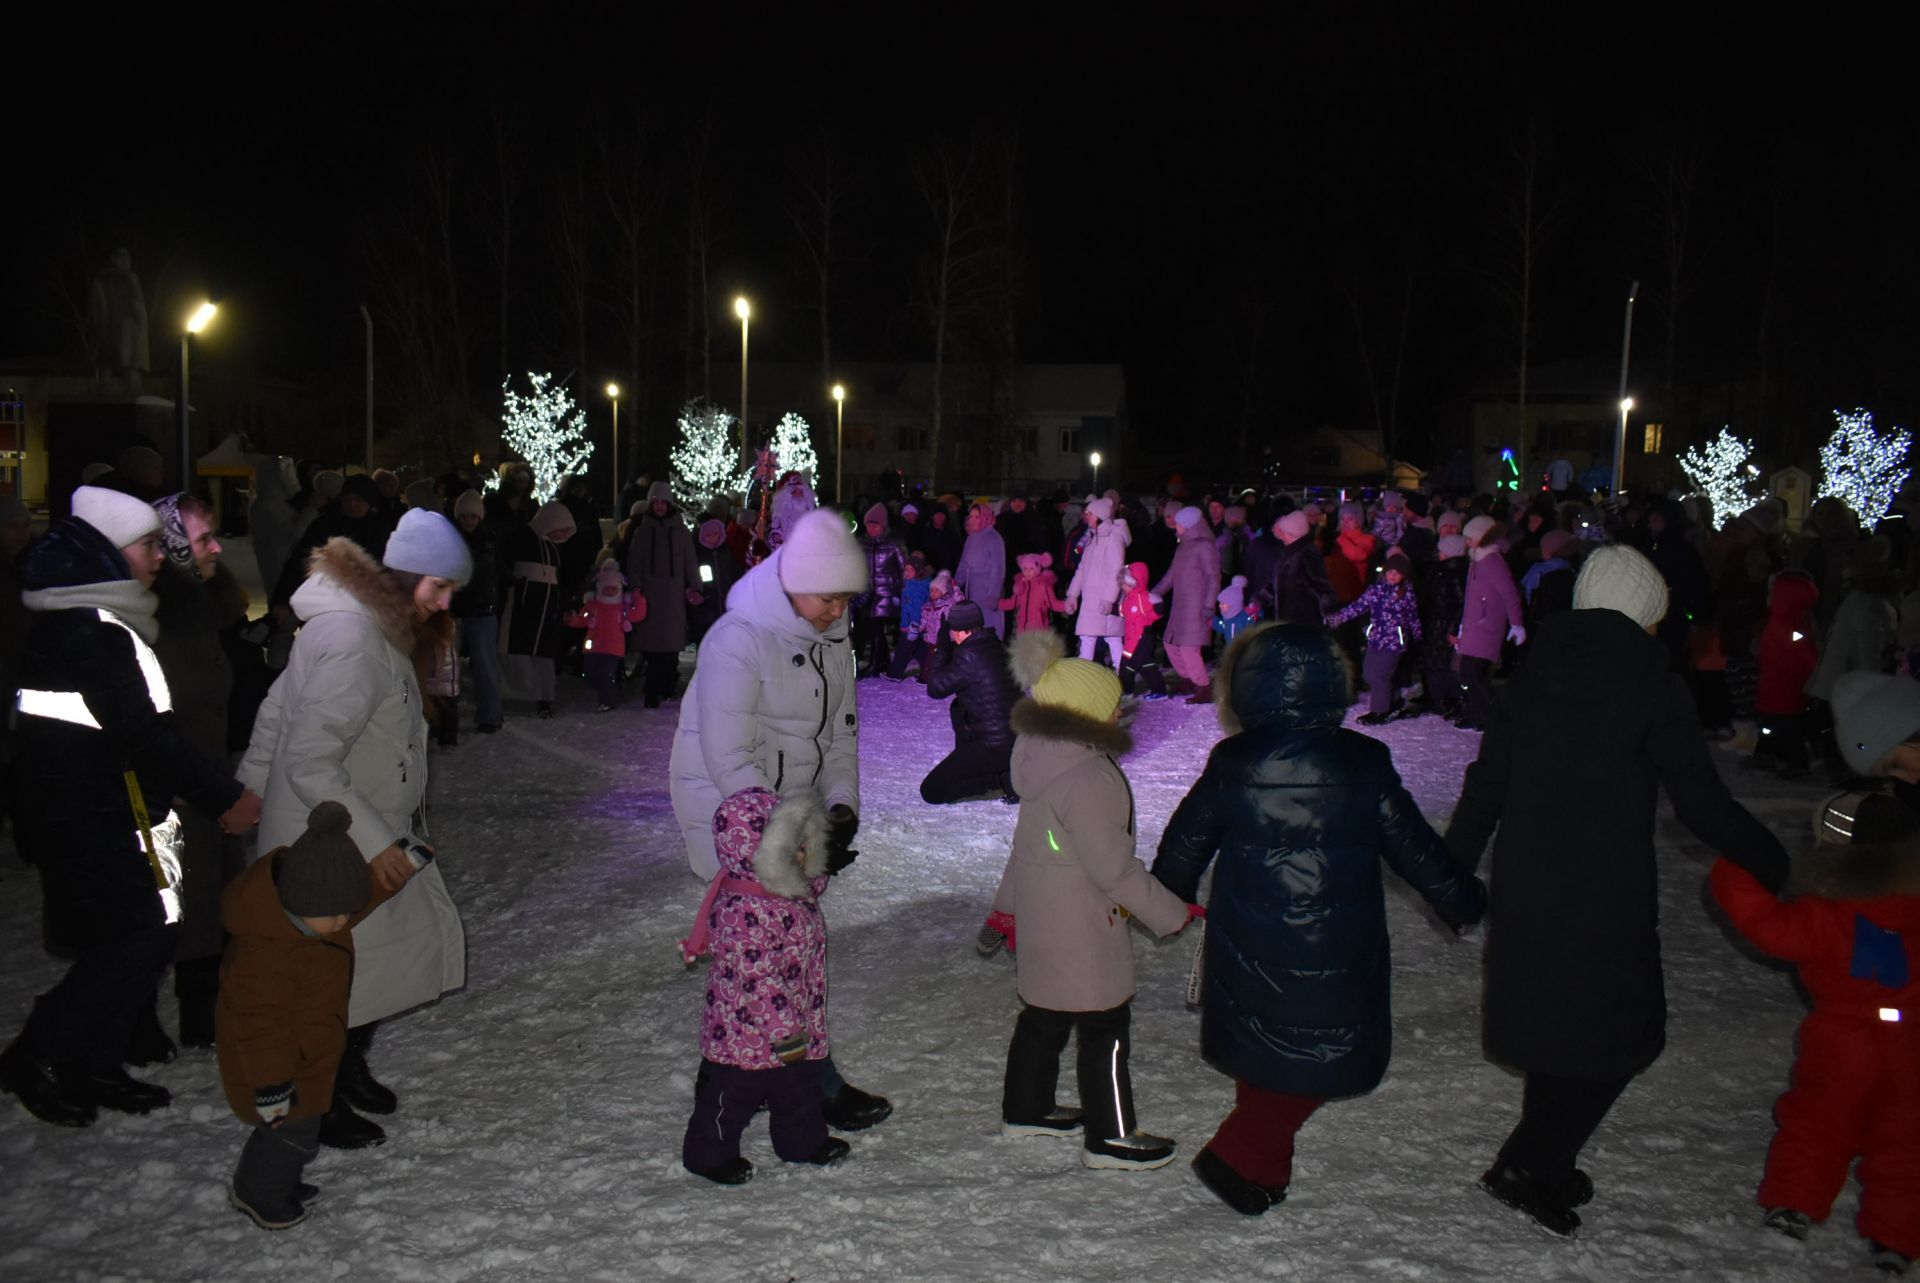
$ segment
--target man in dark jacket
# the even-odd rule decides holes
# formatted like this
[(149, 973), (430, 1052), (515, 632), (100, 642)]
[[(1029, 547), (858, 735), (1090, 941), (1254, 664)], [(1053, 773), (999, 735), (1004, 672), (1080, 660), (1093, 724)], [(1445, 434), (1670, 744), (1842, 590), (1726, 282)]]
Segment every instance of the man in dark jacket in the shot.
[[(1263, 617), (1277, 623), (1318, 625), (1341, 605), (1327, 576), (1325, 562), (1311, 537), (1311, 524), (1305, 513), (1295, 509), (1274, 522), (1270, 532), (1272, 543), (1249, 565), (1249, 581), (1262, 605)], [(1252, 575), (1256, 568), (1263, 572), (1259, 579)]]
[(1017, 800), (1010, 782), (1010, 760), (1015, 736), (1010, 726), (1011, 709), (1020, 696), (1010, 673), (1005, 645), (984, 624), (984, 614), (977, 602), (961, 601), (950, 610), (946, 624), (953, 644), (936, 655), (928, 681), (928, 694), (937, 699), (952, 697), (951, 721), (956, 743), (952, 752), (932, 769), (921, 785), (923, 801), (942, 804), (998, 795), (1009, 801)]
[(455, 519), (473, 562), (470, 578), (454, 595), (450, 607), (460, 632), (459, 645), (470, 655), (477, 730), (484, 734), (496, 733), (504, 722), (499, 651), (500, 612), (510, 581), (510, 568), (501, 565), (498, 543), (499, 527), (486, 524), (484, 500), (479, 491), (470, 489), (459, 495), (454, 504)]
[(322, 511), (306, 528), (287, 558), (278, 581), (271, 589), (270, 602), (278, 610), (285, 610), (293, 594), (306, 579), (310, 555), (336, 536), (343, 536), (352, 540), (377, 561), (381, 559), (394, 522), (379, 507), (382, 497), (373, 479), (362, 473), (345, 479), (338, 499)]
[(172, 1102), (166, 1089), (129, 1078), (121, 1066), (135, 1019), (152, 998), (177, 945), (180, 886), (176, 793), (234, 834), (254, 826), (261, 800), (181, 737), (170, 714), (171, 698), (152, 645), (158, 634), (151, 586), (162, 565), (158, 515), (144, 502), (104, 489), (82, 486), (73, 497), (73, 516), (56, 521), (23, 566), (25, 606), (34, 613), (21, 674), (13, 819), (19, 851), (40, 868), (47, 940), (75, 958), (63, 980), (37, 999), (26, 1025), (0, 1058), (0, 1085), (43, 1121), (85, 1127), (101, 1108), (144, 1114)]
[[(1657, 925), (1658, 893), (1654, 838), (1657, 788), (1664, 788), (1680, 821), (1705, 844), (1739, 864), (1771, 890), (1784, 884), (1788, 859), (1777, 838), (1732, 798), (1713, 767), (1683, 678), (1668, 671), (1666, 649), (1651, 635), (1669, 605), (1661, 575), (1641, 554), (1617, 545), (1590, 553), (1576, 584), (1573, 609), (1548, 619), (1534, 640), (1527, 664), (1496, 706), (1446, 836), (1456, 859), (1475, 867), (1496, 827), (1485, 988), (1485, 1043), (1490, 1057), (1526, 1073), (1521, 1118), (1481, 1185), (1552, 1232), (1571, 1236), (1581, 1223), (1573, 1209), (1592, 1196), (1592, 1182), (1574, 1166), (1577, 1155), (1631, 1079), (1652, 1064), (1664, 1047), (1665, 1007)], [(1576, 754), (1580, 769), (1567, 770), (1568, 753)]]

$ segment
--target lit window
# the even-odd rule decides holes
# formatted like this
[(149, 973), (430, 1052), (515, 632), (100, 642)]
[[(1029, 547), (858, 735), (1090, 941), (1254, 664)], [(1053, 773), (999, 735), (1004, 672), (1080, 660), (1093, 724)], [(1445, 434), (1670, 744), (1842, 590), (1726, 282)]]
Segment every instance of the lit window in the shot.
[(1644, 453), (1651, 454), (1658, 454), (1663, 452), (1663, 425), (1656, 423), (1647, 423), (1644, 427)]

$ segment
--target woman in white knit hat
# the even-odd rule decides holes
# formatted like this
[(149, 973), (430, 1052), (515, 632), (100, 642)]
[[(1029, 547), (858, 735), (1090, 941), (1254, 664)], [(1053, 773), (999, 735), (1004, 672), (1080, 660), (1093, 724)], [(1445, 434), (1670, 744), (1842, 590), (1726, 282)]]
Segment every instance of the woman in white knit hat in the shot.
[(322, 1122), (321, 1144), (355, 1149), (384, 1142), (385, 1131), (353, 1110), (392, 1114), (398, 1100), (371, 1075), (366, 1059), (375, 1023), (461, 987), (465, 978), (464, 930), (419, 822), (427, 784), (427, 732), (421, 688), (424, 673), (452, 641), (451, 597), (472, 573), (471, 556), (459, 531), (437, 512), (415, 510), (405, 513), (385, 547), (384, 564), (344, 537), (332, 539), (314, 555), (310, 574), (291, 600), (302, 623), (287, 665), (258, 712), (239, 778), (265, 798), (257, 849), (261, 854), (289, 844), (305, 832), (311, 810), (325, 800), (343, 803), (354, 816), (348, 838), (359, 847), (377, 881), (396, 894), (355, 929), (356, 961), (350, 1000), (348, 1049), (338, 1072), (334, 1105)]
[[(858, 721), (854, 660), (847, 617), (849, 600), (868, 588), (868, 561), (845, 515), (825, 508), (803, 516), (774, 553), (743, 576), (728, 595), (727, 608), (702, 641), (696, 668), (682, 705), (670, 765), (672, 799), (694, 875), (708, 881), (720, 872), (712, 825), (721, 800), (747, 788), (811, 792), (827, 804), (832, 838), (828, 867), (836, 872), (854, 859), (848, 846), (859, 826)], [(843, 1083), (830, 1060), (820, 1061), (828, 1123), (845, 1131), (879, 1123), (892, 1111), (889, 1103)]]
[(1574, 1162), (1621, 1092), (1662, 1053), (1665, 1027), (1654, 838), (1657, 793), (1664, 789), (1678, 818), (1696, 837), (1776, 890), (1784, 883), (1788, 857), (1775, 836), (1731, 797), (1708, 754), (1691, 698), (1653, 632), (1669, 607), (1665, 582), (1647, 558), (1624, 546), (1605, 546), (1588, 555), (1575, 586), (1573, 608), (1543, 620), (1525, 666), (1497, 702), (1446, 836), (1455, 858), (1471, 871), (1492, 838), (1493, 856), (1484, 1002), (1485, 1044), (1489, 1057), (1526, 1075), (1520, 1118), (1480, 1183), (1491, 1194), (1555, 1234), (1572, 1236), (1581, 1222), (1574, 1209), (1594, 1197), (1594, 1184)]

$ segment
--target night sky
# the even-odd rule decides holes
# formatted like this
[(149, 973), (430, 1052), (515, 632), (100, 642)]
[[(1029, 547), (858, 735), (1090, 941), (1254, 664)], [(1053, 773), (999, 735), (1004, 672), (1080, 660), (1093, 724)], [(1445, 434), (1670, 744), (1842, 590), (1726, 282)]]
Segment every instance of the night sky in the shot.
[[(205, 290), (224, 307), (196, 367), (274, 374), (350, 399), (360, 352), (359, 302), (375, 296), (373, 249), (396, 244), (429, 154), (450, 163), (476, 403), (506, 368), (571, 368), (576, 350), (551, 268), (553, 193), (574, 157), (642, 142), (640, 165), (655, 206), (654, 418), (682, 397), (688, 140), (711, 127), (712, 296), (753, 296), (755, 360), (819, 360), (815, 303), (789, 213), (804, 155), (828, 143), (848, 197), (837, 223), (833, 348), (844, 359), (927, 360), (932, 348), (912, 284), (932, 238), (910, 166), (938, 147), (1014, 151), (1017, 354), (1028, 361), (1124, 361), (1136, 428), (1226, 443), (1250, 406), (1256, 438), (1321, 423), (1370, 428), (1395, 392), (1403, 455), (1422, 460), (1460, 440), (1475, 389), (1512, 377), (1519, 343), (1512, 316), (1518, 154), (1533, 140), (1543, 230), (1536, 247), (1532, 361), (1614, 363), (1627, 282), (1642, 280), (1635, 358), (1649, 392), (1665, 378), (1671, 238), (1658, 175), (1691, 169), (1673, 382), (1694, 392), (1676, 427), (1712, 431), (1735, 386), (1767, 372), (1769, 397), (1749, 410), (1764, 453), (1802, 450), (1832, 406), (1871, 405), (1884, 423), (1920, 420), (1920, 226), (1914, 218), (1920, 117), (1897, 69), (1875, 70), (1872, 51), (1905, 46), (1890, 30), (1672, 29), (1615, 14), (1591, 29), (1510, 27), (1494, 15), (1359, 19), (1162, 10), (1154, 22), (1071, 8), (827, 11), (770, 21), (744, 9), (697, 29), (620, 7), (420, 7), (308, 12), (301, 28), (261, 28), (257, 9), (180, 41), (116, 38), (86, 91), (48, 89), (12, 139), (16, 188), (0, 270), (0, 360), (72, 357), (79, 337), (55, 281), (76, 295), (113, 243), (130, 245), (155, 318), (156, 364), (174, 311)], [(509, 347), (498, 352), (481, 190), (492, 179), (495, 119), (512, 121), (511, 165), (521, 184)], [(591, 382), (623, 376), (609, 246), (599, 246)], [(738, 333), (724, 315), (715, 320), (716, 383), (730, 380)], [(41, 43), (79, 54), (86, 33), (46, 30)]]

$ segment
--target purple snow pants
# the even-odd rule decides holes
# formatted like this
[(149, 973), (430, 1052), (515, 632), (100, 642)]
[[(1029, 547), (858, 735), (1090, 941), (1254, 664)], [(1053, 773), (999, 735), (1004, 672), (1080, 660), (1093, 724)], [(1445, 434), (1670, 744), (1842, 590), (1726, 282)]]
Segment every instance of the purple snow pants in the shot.
[(704, 1172), (740, 1155), (739, 1136), (763, 1103), (769, 1110), (771, 1140), (777, 1156), (788, 1162), (804, 1162), (828, 1139), (819, 1080), (821, 1061), (805, 1061), (774, 1069), (750, 1070), (703, 1060), (695, 1083), (696, 1099), (683, 1142), (683, 1164), (691, 1171)]

